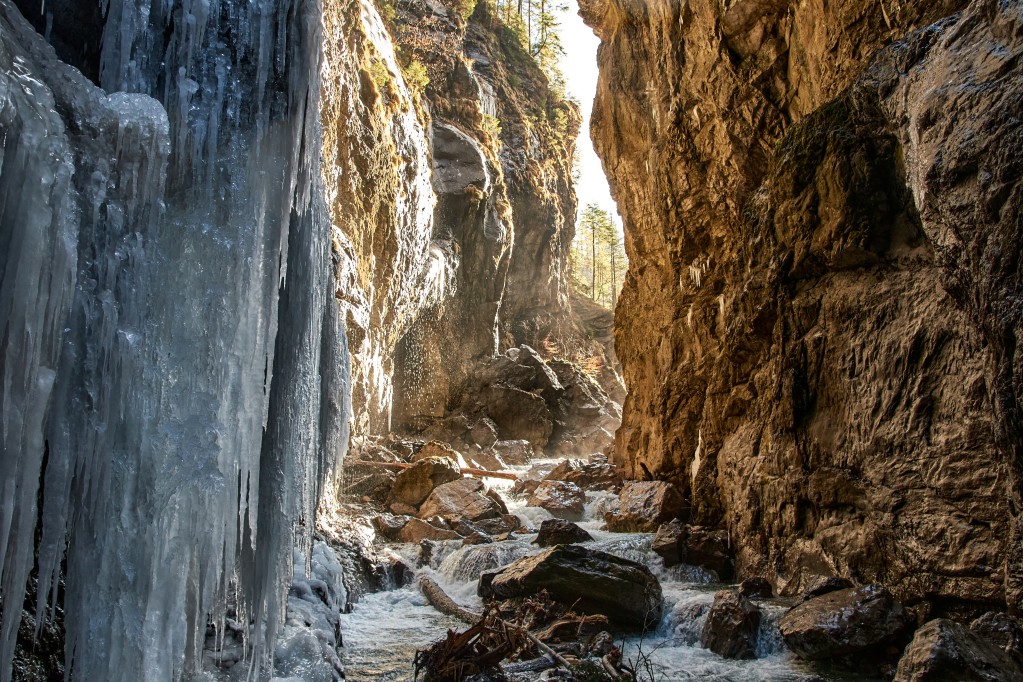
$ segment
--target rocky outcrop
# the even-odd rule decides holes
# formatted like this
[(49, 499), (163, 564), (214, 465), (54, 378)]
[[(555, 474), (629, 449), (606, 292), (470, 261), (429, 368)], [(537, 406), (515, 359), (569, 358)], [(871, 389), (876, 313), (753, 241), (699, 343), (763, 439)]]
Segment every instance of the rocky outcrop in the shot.
[(1018, 361), (1021, 223), (1020, 157), (1021, 11), (1018, 4), (992, 1), (964, 2), (766, 1), (642, 3), (625, 0), (582, 0), (580, 8), (603, 42), (592, 134), (623, 216), (631, 267), (616, 315), (616, 347), (629, 391), (615, 448), (616, 461), (633, 477), (671, 479), (691, 502), (694, 523), (728, 528), (737, 544), (739, 575), (764, 574), (787, 593), (798, 593), (819, 575), (840, 575), (861, 582), (884, 581), (900, 598), (979, 607), (1005, 601), (1018, 607), (1022, 568), (1018, 510), (1021, 376)]
[(660, 525), (680, 517), (685, 513), (684, 500), (675, 485), (660, 481), (634, 481), (626, 483), (620, 492), (618, 508), (605, 514), (605, 519), (608, 529), (615, 532), (655, 532)]

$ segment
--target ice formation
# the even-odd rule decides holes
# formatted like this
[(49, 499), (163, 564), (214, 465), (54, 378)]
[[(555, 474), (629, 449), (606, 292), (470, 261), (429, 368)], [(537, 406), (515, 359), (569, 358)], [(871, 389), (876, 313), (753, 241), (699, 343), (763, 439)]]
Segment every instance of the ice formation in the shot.
[(39, 522), (39, 609), (51, 604), (65, 551), (67, 652), (74, 680), (177, 680), (197, 670), (208, 616), (221, 621), (227, 594), (238, 595), (241, 622), (251, 617), (256, 625), (253, 659), (260, 664), (272, 655), (292, 574), (292, 547), (309, 545), (319, 487), (346, 440), (347, 347), (333, 296), (329, 224), (321, 187), (319, 122), (320, 4), (318, 0), (106, 0), (99, 88), (59, 61), (8, 0), (0, 0), (0, 352), (0, 565), (4, 603), (0, 681), (7, 682), (25, 581), (33, 565), (33, 532)]

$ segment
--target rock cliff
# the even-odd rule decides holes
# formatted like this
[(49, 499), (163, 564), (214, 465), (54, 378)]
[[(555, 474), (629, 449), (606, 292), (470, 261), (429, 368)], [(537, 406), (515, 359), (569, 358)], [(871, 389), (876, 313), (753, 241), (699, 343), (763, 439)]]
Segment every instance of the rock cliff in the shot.
[(336, 247), (353, 356), (353, 399), (357, 433), (382, 433), (426, 417), (442, 417), (462, 400), (469, 374), (478, 363), (521, 343), (567, 352), (579, 346), (582, 335), (570, 318), (567, 250), (573, 237), (576, 208), (571, 169), (580, 118), (575, 107), (554, 90), (514, 33), (491, 14), (490, 5), (459, 0), (379, 2), (379, 9), (367, 0), (329, 0), (324, 6), (326, 76), (322, 115), (325, 131), (325, 182), (338, 235)]
[(602, 40), (592, 135), (624, 217), (631, 268), (616, 314), (616, 345), (629, 391), (614, 455), (635, 477), (671, 479), (682, 487), (691, 501), (693, 523), (726, 526), (737, 544), (740, 575), (765, 574), (791, 594), (818, 574), (884, 582), (903, 599), (949, 610), (1002, 601), (1020, 607), (1019, 464), (1021, 379), (1017, 349), (1020, 331), (1020, 179), (1023, 18), (1018, 4), (1003, 2), (837, 2), (770, 0), (637, 2), (632, 0), (580, 0), (584, 17)]

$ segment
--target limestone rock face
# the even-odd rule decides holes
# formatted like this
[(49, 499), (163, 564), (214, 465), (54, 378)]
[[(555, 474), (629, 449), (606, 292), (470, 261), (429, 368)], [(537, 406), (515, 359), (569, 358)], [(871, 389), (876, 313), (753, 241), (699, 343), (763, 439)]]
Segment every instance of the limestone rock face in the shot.
[(1023, 74), (1015, 66), (1023, 48), (1019, 3), (962, 0), (901, 2), (749, 0), (641, 3), (630, 0), (581, 0), (580, 9), (603, 43), (592, 134), (623, 216), (631, 267), (617, 312), (615, 345), (629, 390), (614, 455), (628, 477), (672, 480), (691, 501), (694, 524), (731, 529), (741, 575), (764, 575), (786, 594), (797, 594), (819, 575), (839, 575), (861, 583), (884, 581), (902, 600), (945, 599), (982, 609), (1002, 601), (1018, 606), (1023, 582), (1019, 521), (1005, 497), (1019, 509), (1022, 375), (1019, 371), (1021, 204)]
[(547, 590), (551, 598), (584, 613), (603, 614), (619, 626), (637, 629), (656, 624), (659, 620), (662, 606), (662, 597), (660, 584), (647, 568), (641, 564), (575, 545), (559, 545), (536, 555), (520, 559), (495, 574), (484, 574), (480, 579), (480, 596), (503, 599), (532, 596), (543, 589)]
[(1023, 678), (1023, 671), (1005, 651), (959, 623), (944, 619), (936, 619), (927, 623), (919, 629), (900, 660), (894, 682), (1008, 682)]

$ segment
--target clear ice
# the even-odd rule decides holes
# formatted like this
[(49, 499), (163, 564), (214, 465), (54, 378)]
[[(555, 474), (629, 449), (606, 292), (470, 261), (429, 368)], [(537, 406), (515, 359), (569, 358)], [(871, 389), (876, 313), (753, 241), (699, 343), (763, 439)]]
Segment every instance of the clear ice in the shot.
[(7, 682), (27, 576), (32, 571), (38, 526), (39, 612), (51, 608), (66, 555), (65, 617), (69, 671), (73, 680), (179, 680), (199, 670), (207, 619), (222, 623), (228, 594), (237, 596), (240, 622), (254, 621), (252, 660), (258, 669), (272, 656), (292, 578), (293, 547), (309, 558), (318, 491), (346, 443), (348, 353), (334, 297), (330, 231), (320, 173), (320, 0), (102, 0), (105, 19), (99, 89), (56, 57), (8, 0), (0, 0), (0, 444), (0, 563), (3, 599), (0, 682)]

